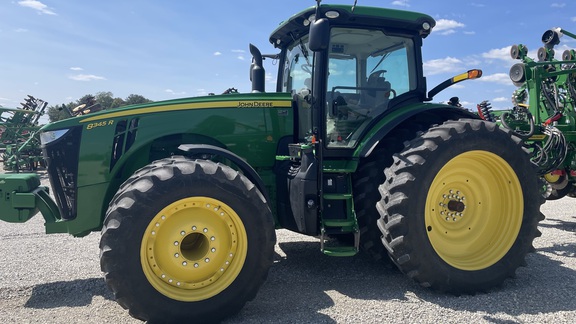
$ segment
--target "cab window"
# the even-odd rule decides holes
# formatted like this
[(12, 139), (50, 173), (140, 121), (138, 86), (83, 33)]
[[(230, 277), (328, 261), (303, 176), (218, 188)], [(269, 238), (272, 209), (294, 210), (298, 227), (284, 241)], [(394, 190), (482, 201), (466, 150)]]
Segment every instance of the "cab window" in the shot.
[(416, 89), (416, 82), (413, 43), (410, 38), (387, 35), (381, 30), (342, 28), (332, 28), (331, 33), (331, 43), (329, 49), (327, 100), (326, 138), (328, 147), (339, 148), (351, 148), (355, 147), (362, 133), (371, 122), (389, 109), (390, 103), (395, 97), (412, 90)]
[(312, 117), (311, 108), (307, 96), (311, 95), (311, 85), (313, 66), (312, 67), (314, 55), (313, 52), (308, 50), (307, 46), (308, 40), (308, 35), (302, 38), (295, 40), (295, 42), (287, 48), (282, 84), (282, 91), (291, 93), (295, 99), (298, 106), (298, 139), (302, 142), (307, 141), (312, 133)]

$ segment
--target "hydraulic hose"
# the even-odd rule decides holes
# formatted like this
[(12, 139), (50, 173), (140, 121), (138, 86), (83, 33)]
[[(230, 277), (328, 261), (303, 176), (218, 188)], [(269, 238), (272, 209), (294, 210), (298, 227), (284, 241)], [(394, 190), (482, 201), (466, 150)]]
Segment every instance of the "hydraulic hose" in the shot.
[(506, 121), (507, 117), (511, 114), (507, 112), (502, 113), (501, 117), (501, 121), (502, 125), (511, 131), (517, 136), (525, 140), (532, 136), (534, 134), (535, 126), (534, 121), (530, 112), (528, 110), (527, 113), (527, 117), (529, 125), (529, 130), (527, 133), (521, 132), (518, 131), (509, 126), (509, 125)]

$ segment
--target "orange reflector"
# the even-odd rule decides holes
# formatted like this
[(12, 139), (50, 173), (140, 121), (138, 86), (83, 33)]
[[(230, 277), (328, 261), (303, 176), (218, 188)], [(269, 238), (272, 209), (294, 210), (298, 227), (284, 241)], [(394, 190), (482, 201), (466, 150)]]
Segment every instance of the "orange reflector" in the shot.
[(477, 69), (473, 69), (468, 71), (468, 78), (471, 79), (480, 78), (482, 75), (482, 70)]

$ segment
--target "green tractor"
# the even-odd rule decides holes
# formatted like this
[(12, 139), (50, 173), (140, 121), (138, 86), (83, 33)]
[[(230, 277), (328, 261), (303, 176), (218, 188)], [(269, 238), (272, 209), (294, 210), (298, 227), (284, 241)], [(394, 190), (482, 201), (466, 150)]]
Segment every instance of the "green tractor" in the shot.
[[(25, 222), (39, 211), (45, 219), (46, 233), (69, 233), (78, 237), (101, 230), (101, 270), (118, 303), (137, 319), (163, 322), (182, 321), (215, 322), (236, 313), (257, 294), (273, 262), (276, 229), (282, 228), (319, 238), (320, 252), (332, 256), (351, 256), (362, 251), (384, 262), (389, 259), (421, 286), (448, 293), (471, 294), (498, 286), (522, 265), (535, 237), (540, 235), (536, 225), (542, 218), (538, 176), (520, 137), (462, 108), (429, 102), (435, 94), (454, 83), (481, 76), (479, 69), (463, 73), (427, 92), (421, 52), (422, 42), (436, 24), (432, 17), (418, 13), (379, 8), (319, 4), (287, 19), (269, 37), (278, 53), (266, 56), (250, 45), (252, 93), (236, 93), (156, 102), (89, 114), (46, 125), (40, 135), (55, 202), (33, 173), (0, 176), (0, 219), (11, 222)], [(265, 92), (264, 59), (277, 60), (278, 76), (275, 92)]]
[(532, 162), (537, 165), (542, 184), (542, 193), (547, 200), (556, 200), (566, 196), (576, 198), (576, 50), (568, 49), (563, 52), (560, 60), (556, 59), (554, 47), (559, 44), (563, 34), (576, 40), (576, 35), (560, 28), (546, 30), (541, 39), (544, 45), (537, 52), (537, 60), (529, 57), (527, 46), (520, 44), (511, 47), (511, 57), (522, 61), (512, 66), (509, 73), (512, 81), (518, 88), (512, 95), (514, 108), (508, 111), (492, 111), (486, 101), (478, 105), (479, 113), (484, 119), (498, 122), (526, 141), (526, 146), (533, 154)]

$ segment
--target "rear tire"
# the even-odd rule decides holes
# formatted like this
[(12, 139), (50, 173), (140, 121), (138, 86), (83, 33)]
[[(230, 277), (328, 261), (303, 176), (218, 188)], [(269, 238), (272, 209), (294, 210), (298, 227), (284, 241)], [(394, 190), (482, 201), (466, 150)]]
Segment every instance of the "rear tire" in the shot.
[(383, 139), (380, 142), (376, 149), (365, 159), (361, 160), (358, 169), (353, 175), (353, 181), (354, 203), (356, 215), (360, 232), (360, 246), (361, 250), (371, 256), (374, 260), (378, 261), (382, 260), (388, 264), (391, 264), (387, 251), (383, 245), (381, 238), (382, 234), (377, 226), (377, 222), (380, 216), (376, 208), (376, 204), (381, 198), (378, 188), (385, 180), (384, 169), (393, 163), (393, 155), (401, 151), (405, 147), (405, 143), (416, 136), (418, 132), (427, 129), (432, 124), (441, 122), (435, 114), (424, 113), (411, 119), (400, 125), (392, 131)]
[(101, 267), (108, 285), (113, 292), (119, 304), (128, 310), (133, 317), (153, 322), (217, 322), (238, 312), (246, 302), (254, 298), (259, 288), (265, 280), (273, 259), (275, 236), (272, 214), (262, 195), (252, 183), (239, 173), (226, 166), (203, 160), (190, 161), (179, 156), (154, 162), (138, 171), (122, 185), (110, 204), (104, 224), (100, 246), (101, 252)]
[(373, 152), (368, 159), (362, 162), (353, 178), (354, 204), (356, 216), (360, 233), (360, 246), (361, 250), (371, 256), (373, 259), (378, 261), (383, 260), (390, 264), (388, 254), (381, 241), (381, 233), (376, 225), (379, 215), (376, 209), (376, 204), (381, 198), (378, 188), (378, 184), (383, 182), (385, 178), (383, 169), (392, 163), (392, 155), (387, 149), (381, 149)]
[(544, 219), (539, 209), (544, 200), (539, 191), (537, 174), (530, 162), (528, 153), (523, 149), (520, 139), (492, 123), (479, 120), (460, 120), (447, 122), (417, 137), (400, 153), (395, 156), (393, 165), (386, 170), (386, 181), (379, 187), (383, 199), (376, 205), (381, 217), (377, 223), (383, 235), (382, 242), (401, 271), (407, 274), (422, 286), (456, 294), (483, 291), (499, 285), (507, 278), (513, 276), (517, 268), (525, 264), (525, 255), (533, 250), (532, 242), (540, 233), (537, 228), (538, 221)]

